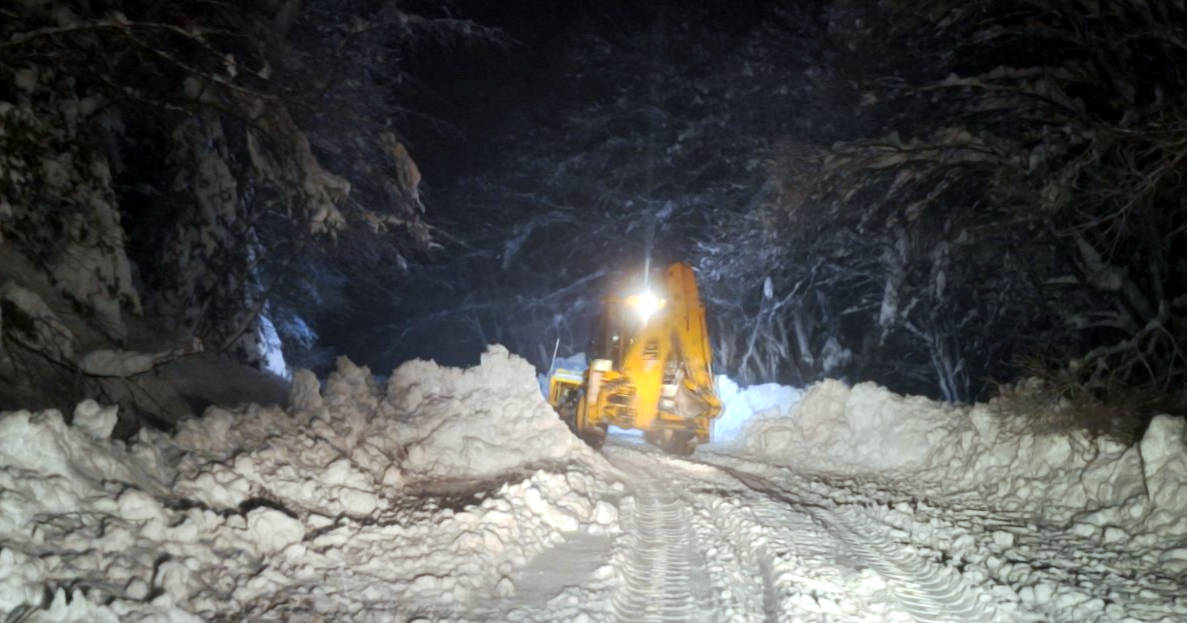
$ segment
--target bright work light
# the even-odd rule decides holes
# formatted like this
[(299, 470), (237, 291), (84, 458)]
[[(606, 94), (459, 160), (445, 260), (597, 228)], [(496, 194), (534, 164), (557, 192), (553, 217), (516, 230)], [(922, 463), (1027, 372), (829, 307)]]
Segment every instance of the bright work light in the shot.
[(655, 313), (665, 305), (666, 301), (660, 298), (649, 290), (645, 290), (638, 294), (627, 297), (625, 301), (628, 306), (635, 308), (643, 321), (645, 322)]

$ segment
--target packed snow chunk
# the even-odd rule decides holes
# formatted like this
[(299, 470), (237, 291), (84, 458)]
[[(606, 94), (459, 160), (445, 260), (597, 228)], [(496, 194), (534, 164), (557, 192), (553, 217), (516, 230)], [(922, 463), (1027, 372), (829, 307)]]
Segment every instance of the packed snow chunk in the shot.
[(201, 418), (184, 419), (178, 424), (174, 442), (180, 447), (192, 452), (201, 452), (205, 451), (216, 452), (220, 451), (225, 452), (234, 448), (231, 442), (236, 440), (231, 430), (239, 424), (236, 414), (230, 412), (220, 408), (211, 407)]
[(608, 526), (615, 524), (618, 520), (619, 515), (616, 507), (604, 501), (599, 500), (595, 506), (592, 517), (593, 522), (599, 525)]
[(72, 425), (96, 439), (104, 439), (109, 438), (118, 420), (117, 412), (119, 408), (115, 405), (104, 408), (93, 400), (87, 399), (75, 407)]
[(379, 498), (368, 489), (373, 489), (373, 484), (368, 476), (354, 467), (348, 459), (340, 459), (328, 465), (319, 476), (320, 483), (332, 489), (346, 512), (355, 515), (370, 515), (379, 505)]
[(57, 411), (47, 411), (34, 414), (28, 411), (0, 413), (0, 455), (4, 466), (10, 465), (49, 474), (69, 475), (70, 471), (68, 464), (68, 454), (62, 447), (62, 433), (65, 428)]
[(289, 545), (301, 542), (305, 536), (305, 529), (301, 522), (274, 508), (260, 507), (250, 511), (247, 515), (247, 530), (253, 543), (257, 544), (262, 551), (272, 553), (279, 552)]
[(369, 415), (379, 404), (382, 393), (369, 369), (358, 366), (345, 357), (338, 357), (335, 371), (330, 374), (326, 381), (322, 401), (331, 409), (337, 409), (341, 419), (349, 421), (352, 425), (365, 424)]
[(1167, 415), (1159, 415), (1152, 420), (1139, 445), (1147, 490), (1155, 508), (1151, 523), (1164, 524), (1166, 529), (1179, 534), (1187, 533), (1187, 521), (1183, 520), (1187, 513), (1187, 420)]
[(119, 514), (122, 518), (134, 521), (148, 521), (155, 520), (165, 522), (164, 510), (160, 503), (153, 497), (141, 491), (134, 489), (127, 489), (118, 497), (118, 506)]
[(309, 412), (322, 408), (324, 404), (320, 392), (319, 382), (315, 374), (307, 369), (298, 369), (293, 375), (289, 397), (289, 405), (294, 413)]
[(25, 411), (0, 413), (0, 469), (9, 465), (29, 470), (41, 476), (58, 475), (66, 477), (72, 483), (76, 480), (90, 480), (96, 482), (107, 480), (133, 483), (147, 488), (158, 484), (155, 479), (142, 477), (129, 467), (130, 460), (125, 453), (111, 448), (111, 443), (105, 440), (97, 440), (75, 428), (66, 426), (59, 411), (51, 409), (42, 412), (32, 413)]
[(6, 547), (0, 550), (0, 612), (12, 612), (22, 605), (40, 604), (44, 598), (44, 588), (40, 581), (45, 574), (45, 563), (36, 558)]
[(400, 421), (394, 433), (405, 445), (406, 458), (401, 465), (407, 473), (442, 478), (484, 478), (535, 464), (568, 460), (592, 453), (567, 428), (539, 393), (532, 365), (497, 345), (488, 348), (479, 365), (465, 370), (440, 366), (432, 362), (417, 360), (406, 363), (396, 370), (389, 381), (386, 400)]
[(801, 389), (772, 383), (752, 386), (742, 388), (726, 375), (718, 375), (716, 379), (717, 392), (723, 406), (721, 413), (712, 425), (712, 441), (722, 443), (734, 442), (746, 424), (755, 416), (781, 416), (789, 414), (799, 401), (803, 393)]
[(571, 532), (577, 530), (580, 526), (578, 519), (571, 513), (553, 504), (551, 500), (545, 497), (540, 490), (534, 487), (530, 487), (523, 491), (522, 502), (531, 513), (543, 523), (562, 532)]
[(1013, 533), (1002, 530), (997, 530), (992, 533), (993, 543), (999, 548), (1005, 548), (1012, 547), (1015, 542), (1015, 537)]

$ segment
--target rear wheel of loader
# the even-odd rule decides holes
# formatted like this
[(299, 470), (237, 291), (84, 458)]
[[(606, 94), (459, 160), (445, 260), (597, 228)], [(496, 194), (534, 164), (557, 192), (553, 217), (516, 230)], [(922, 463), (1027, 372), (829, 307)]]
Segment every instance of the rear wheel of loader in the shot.
[(595, 450), (599, 450), (603, 447), (607, 433), (607, 428), (600, 426), (595, 426), (579, 432), (578, 435), (585, 443)]
[(690, 456), (696, 450), (697, 442), (695, 434), (691, 433), (676, 431), (672, 431), (665, 441), (663, 448), (665, 452), (675, 456)]
[(607, 430), (604, 425), (588, 426), (585, 421), (579, 421), (578, 415), (579, 403), (584, 397), (584, 393), (579, 391), (572, 391), (561, 402), (558, 412), (562, 419), (574, 434), (593, 449), (600, 450), (604, 444)]
[(683, 431), (665, 430), (647, 431), (644, 435), (646, 441), (658, 447), (666, 453), (675, 456), (689, 456), (694, 452), (697, 445), (697, 440), (695, 434)]
[(562, 420), (570, 429), (575, 434), (579, 433), (576, 420), (578, 404), (582, 396), (582, 392), (575, 390), (571, 390), (561, 399), (557, 410), (559, 415)]

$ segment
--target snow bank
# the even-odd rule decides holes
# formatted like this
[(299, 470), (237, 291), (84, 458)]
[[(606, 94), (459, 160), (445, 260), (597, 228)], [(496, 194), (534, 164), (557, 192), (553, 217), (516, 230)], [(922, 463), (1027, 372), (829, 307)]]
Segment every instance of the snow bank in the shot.
[(172, 437), (146, 430), (130, 445), (108, 439), (113, 412), (89, 401), (80, 405), (70, 426), (56, 411), (0, 413), (0, 620), (45, 621), (194, 621), (220, 618), (290, 620), (392, 620), (514, 593), (513, 570), (576, 530), (605, 535), (617, 530), (617, 500), (623, 493), (607, 481), (608, 464), (570, 435), (539, 395), (530, 364), (493, 346), (474, 369), (458, 370), (420, 361), (403, 365), (381, 389), (368, 371), (342, 359), (322, 390), (307, 370), (295, 373), (290, 411), (250, 404), (234, 410), (211, 408), (204, 417), (183, 422)]
[(718, 443), (730, 443), (735, 441), (749, 420), (754, 417), (768, 417), (786, 415), (796, 406), (802, 395), (802, 389), (771, 383), (742, 388), (726, 375), (718, 375), (716, 379), (717, 392), (723, 406), (721, 414), (713, 422), (711, 441)]
[(757, 419), (748, 431), (745, 444), (751, 451), (770, 456), (788, 455), (800, 459), (814, 458), (829, 466), (875, 471), (922, 466), (928, 450), (945, 432), (943, 426), (951, 422), (953, 409), (921, 397), (905, 397), (894, 394), (872, 383), (864, 383), (851, 388), (837, 380), (827, 380), (809, 388), (795, 407), (782, 418), (776, 413)]
[[(184, 493), (211, 505), (232, 506), (262, 494), (281, 497), (330, 515), (346, 513), (364, 516), (383, 505), (373, 490), (377, 482), (388, 487), (405, 484), (494, 478), (509, 472), (577, 460), (596, 465), (602, 459), (572, 435), (538, 393), (534, 380), (534, 367), (497, 345), (482, 356), (480, 365), (464, 370), (419, 360), (408, 362), (393, 372), (385, 388), (377, 387), (370, 372), (343, 358), (328, 379), (323, 397), (312, 374), (299, 372), (294, 378), (290, 412), (252, 405), (236, 412), (213, 408), (203, 417), (182, 422), (174, 440), (187, 454), (180, 467), (183, 477), (176, 485)], [(293, 466), (322, 470), (314, 482), (307, 471)]]
[(1139, 522), (1148, 528), (1171, 534), (1187, 534), (1187, 421), (1169, 416), (1156, 417), (1140, 443), (1130, 447), (1108, 438), (1093, 439), (1083, 432), (1034, 434), (1023, 418), (997, 413), (992, 405), (957, 406), (920, 397), (904, 397), (870, 382), (849, 387), (839, 381), (829, 380), (813, 385), (787, 417), (760, 417), (747, 426), (741, 444), (751, 453), (784, 464), (823, 471), (921, 479), (942, 483), (948, 491), (973, 489), (993, 497), (1004, 508), (1042, 508), (1047, 515), (1069, 518), (1099, 527)]
[(450, 477), (479, 477), (493, 475), (522, 465), (553, 461), (578, 455), (592, 457), (593, 453), (571, 433), (539, 393), (534, 381), (535, 369), (525, 360), (511, 356), (503, 347), (495, 347), (482, 356), (481, 365), (466, 370), (442, 368), (431, 362), (417, 361), (406, 363), (395, 371), (388, 383), (387, 396), (395, 419), (394, 436), (401, 441), (407, 456), (401, 463), (405, 470), (414, 474)]

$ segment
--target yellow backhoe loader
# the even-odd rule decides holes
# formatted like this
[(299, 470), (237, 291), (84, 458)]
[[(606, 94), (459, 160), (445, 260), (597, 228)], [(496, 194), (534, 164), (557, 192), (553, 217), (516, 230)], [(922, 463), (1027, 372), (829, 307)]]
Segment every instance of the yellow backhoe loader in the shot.
[(722, 411), (711, 368), (711, 353), (704, 313), (693, 272), (686, 263), (674, 263), (664, 271), (657, 292), (647, 289), (629, 296), (610, 296), (603, 299), (603, 311), (588, 355), (589, 365), (585, 373), (557, 369), (549, 379), (549, 401), (576, 434), (596, 449), (603, 444), (608, 426), (643, 430), (646, 440), (672, 454), (689, 455), (698, 444), (710, 441), (710, 423)]

